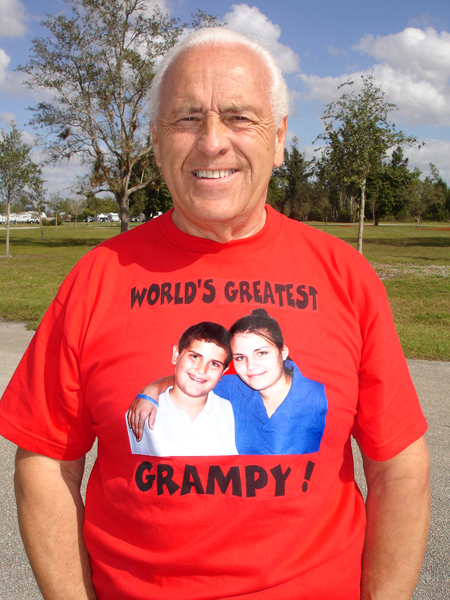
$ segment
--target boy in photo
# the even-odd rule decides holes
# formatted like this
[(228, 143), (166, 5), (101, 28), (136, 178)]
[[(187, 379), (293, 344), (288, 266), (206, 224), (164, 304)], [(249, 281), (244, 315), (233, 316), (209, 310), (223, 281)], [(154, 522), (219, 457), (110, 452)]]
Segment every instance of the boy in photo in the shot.
[(181, 456), (232, 455), (236, 454), (234, 416), (230, 402), (217, 396), (212, 390), (221, 379), (231, 360), (231, 352), (228, 332), (223, 326), (210, 322), (202, 322), (188, 328), (182, 335), (177, 345), (173, 347), (172, 363), (175, 367), (174, 384), (159, 396), (158, 411), (153, 429), (147, 427), (137, 428), (140, 412), (146, 409), (153, 400), (144, 394), (139, 394), (127, 411), (126, 418), (131, 449), (132, 453), (156, 456)]

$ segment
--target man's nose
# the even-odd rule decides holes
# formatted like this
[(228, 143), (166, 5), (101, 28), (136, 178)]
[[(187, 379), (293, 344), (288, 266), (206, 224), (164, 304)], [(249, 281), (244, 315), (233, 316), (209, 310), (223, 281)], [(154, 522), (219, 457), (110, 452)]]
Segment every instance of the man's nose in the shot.
[(199, 136), (197, 146), (199, 150), (208, 156), (213, 157), (227, 152), (230, 146), (230, 142), (228, 136), (228, 131), (226, 126), (217, 115), (208, 115), (203, 124)]

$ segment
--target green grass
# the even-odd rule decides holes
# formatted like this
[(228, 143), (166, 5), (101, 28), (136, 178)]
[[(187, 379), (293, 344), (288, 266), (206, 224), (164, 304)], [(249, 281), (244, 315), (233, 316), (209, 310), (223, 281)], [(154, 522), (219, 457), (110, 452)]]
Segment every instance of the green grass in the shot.
[[(10, 240), (10, 253), (12, 258), (1, 258), (0, 263), (0, 318), (27, 322), (31, 329), (35, 329), (66, 275), (79, 259), (88, 251), (102, 241), (120, 233), (120, 227), (115, 226), (95, 227), (93, 225), (79, 224), (76, 229), (72, 225), (44, 228), (45, 240), (41, 239), (40, 228), (18, 229), (11, 227)], [(5, 231), (0, 230), (0, 252), (4, 255)]]
[[(415, 224), (364, 226), (363, 255), (369, 260), (383, 281), (386, 288), (399, 337), (406, 357), (450, 361), (450, 225), (446, 223), (426, 223), (418, 229)], [(356, 247), (358, 226), (312, 224), (317, 228), (336, 236)]]
[[(419, 230), (413, 223), (396, 225), (386, 224), (377, 227), (365, 226), (363, 251), (382, 279), (386, 287), (400, 339), (407, 357), (450, 361), (450, 224), (424, 224)], [(10, 252), (13, 258), (0, 260), (0, 318), (27, 322), (30, 328), (36, 328), (43, 314), (67, 273), (81, 256), (103, 240), (118, 234), (121, 229), (117, 226), (98, 226), (82, 224), (74, 230), (73, 226), (45, 227), (45, 239), (41, 241), (39, 228), (27, 229), (11, 229)], [(311, 224), (315, 227), (340, 238), (356, 247), (357, 227), (350, 225), (335, 225)], [(4, 252), (5, 231), (0, 229), (0, 252)]]

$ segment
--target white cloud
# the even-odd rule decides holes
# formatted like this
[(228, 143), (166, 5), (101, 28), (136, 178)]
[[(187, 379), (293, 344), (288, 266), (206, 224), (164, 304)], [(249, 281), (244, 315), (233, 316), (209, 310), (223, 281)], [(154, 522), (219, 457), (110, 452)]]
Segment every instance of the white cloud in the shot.
[(434, 164), (438, 169), (443, 180), (450, 183), (450, 141), (446, 140), (432, 139), (425, 139), (425, 145), (420, 149), (416, 146), (405, 149), (405, 155), (409, 160), (409, 168), (412, 169), (418, 167), (422, 172), (424, 176), (428, 175), (430, 162)]
[(0, 49), (0, 84), (3, 88), (4, 87), (6, 78), (7, 69), (11, 59), (1, 47)]
[(0, 13), (1, 17), (0, 22), (0, 37), (12, 37), (21, 36), (25, 34), (27, 30), (27, 27), (25, 23), (28, 19), (24, 6), (20, 0), (0, 0)]
[(300, 58), (289, 46), (281, 44), (278, 40), (281, 34), (281, 29), (278, 25), (271, 22), (256, 6), (250, 7), (246, 4), (234, 4), (231, 11), (225, 15), (224, 19), (230, 29), (257, 39), (261, 43), (274, 55), (283, 73), (288, 74), (298, 71), (300, 67)]
[(399, 33), (386, 36), (365, 35), (354, 49), (367, 53), (378, 61), (371, 70), (360, 71), (338, 77), (320, 77), (313, 75), (298, 74), (308, 90), (304, 97), (311, 99), (319, 99), (326, 103), (337, 99), (341, 92), (337, 90), (338, 86), (349, 78), (354, 79), (355, 83), (360, 82), (360, 75), (367, 75), (373, 71), (375, 82), (386, 93), (388, 100), (398, 106), (399, 112), (391, 114), (391, 118), (402, 118), (407, 125), (450, 126), (450, 34), (444, 31), (440, 33), (430, 27), (423, 31), (410, 27)]
[(425, 80), (441, 88), (446, 88), (450, 75), (450, 33), (443, 31), (439, 34), (434, 28), (429, 27), (424, 30), (410, 27), (399, 33), (383, 36), (365, 35), (354, 49), (370, 55), (388, 65), (394, 70), (407, 73), (417, 80)]

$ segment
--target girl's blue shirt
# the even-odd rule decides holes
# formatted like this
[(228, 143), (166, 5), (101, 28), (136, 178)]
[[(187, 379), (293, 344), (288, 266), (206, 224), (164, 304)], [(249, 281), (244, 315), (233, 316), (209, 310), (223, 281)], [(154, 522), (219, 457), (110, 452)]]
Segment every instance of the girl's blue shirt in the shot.
[(318, 452), (324, 430), (328, 405), (324, 387), (321, 383), (305, 378), (295, 364), (289, 360), (285, 360), (285, 367), (294, 373), (289, 393), (273, 414), (269, 417), (259, 392), (251, 389), (236, 375), (225, 375), (214, 390), (215, 394), (230, 401), (234, 409), (236, 445), (239, 454), (248, 455), (267, 455), (306, 454)]

